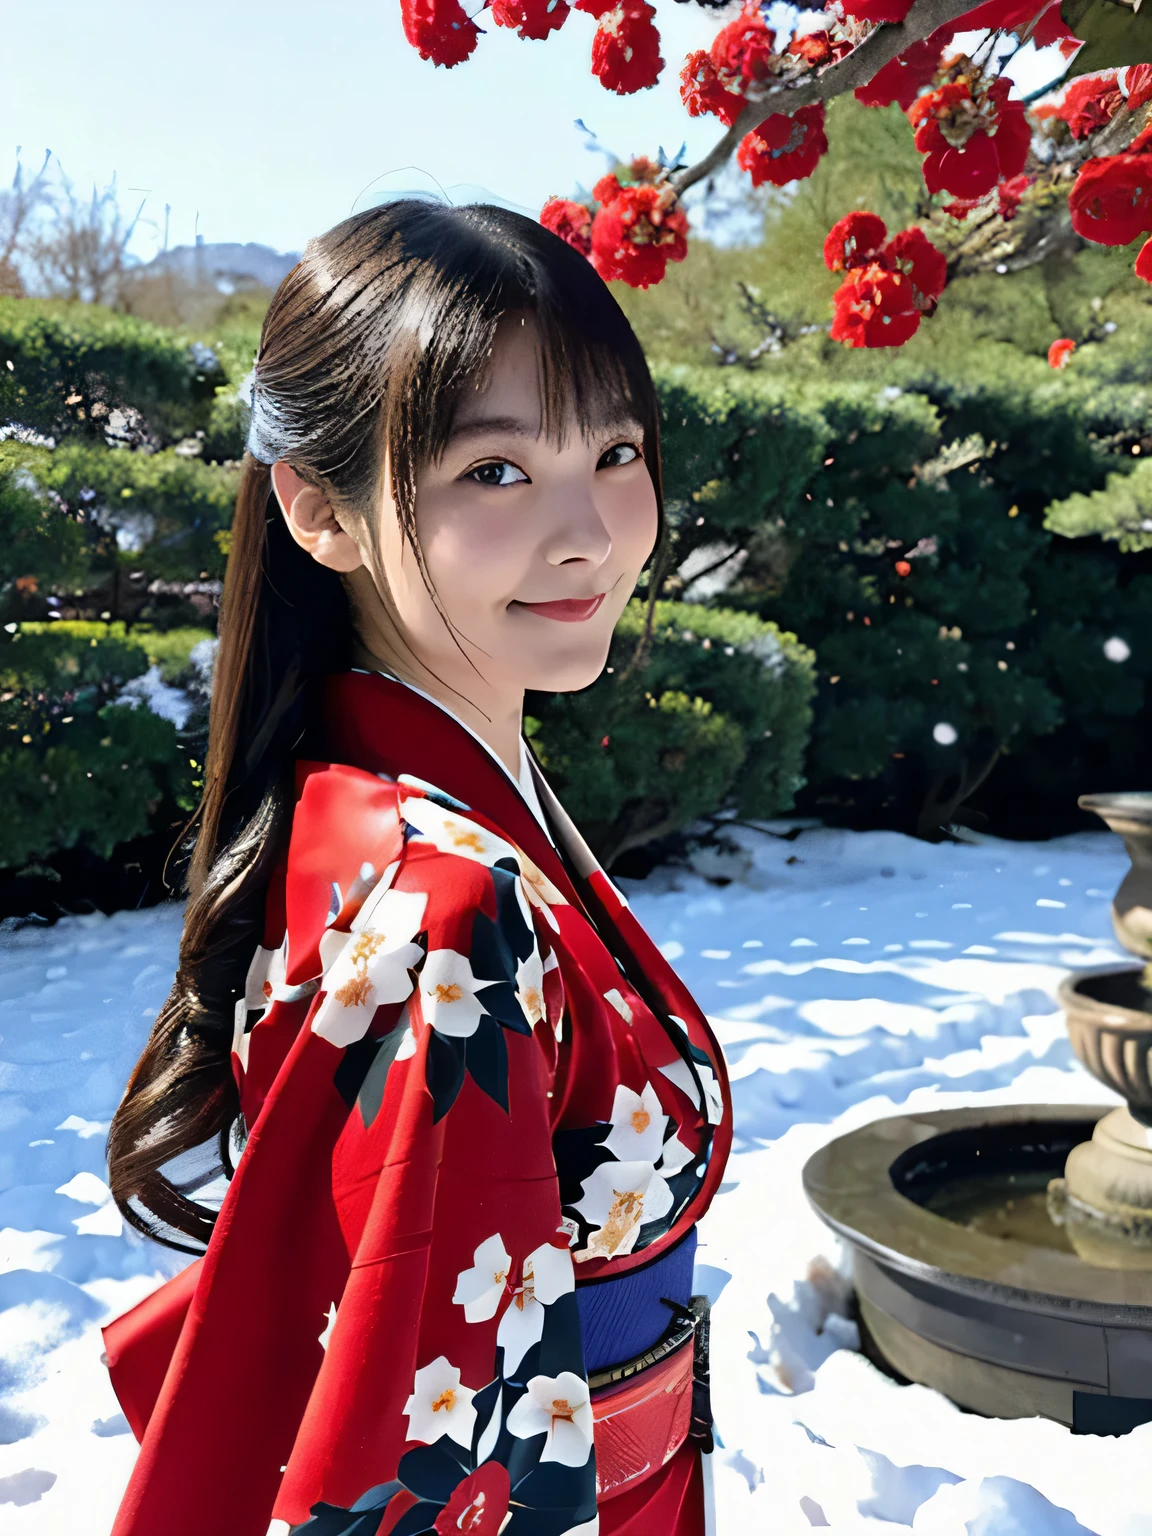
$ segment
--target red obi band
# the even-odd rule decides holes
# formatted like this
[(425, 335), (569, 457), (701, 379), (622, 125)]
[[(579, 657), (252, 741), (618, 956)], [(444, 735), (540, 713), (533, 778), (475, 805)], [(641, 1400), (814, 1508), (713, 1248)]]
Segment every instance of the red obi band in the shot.
[(659, 1470), (684, 1444), (691, 1428), (694, 1372), (694, 1340), (690, 1338), (668, 1356), (618, 1384), (594, 1390), (591, 1395), (597, 1475), (598, 1499), (609, 1500)]

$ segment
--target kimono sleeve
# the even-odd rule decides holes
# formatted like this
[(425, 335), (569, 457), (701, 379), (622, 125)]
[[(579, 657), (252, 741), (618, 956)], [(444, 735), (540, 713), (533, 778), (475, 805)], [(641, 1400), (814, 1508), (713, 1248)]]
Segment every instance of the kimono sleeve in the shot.
[(389, 788), (398, 798), (403, 848), (349, 916), (344, 903), (318, 931), (312, 909), (293, 904), (293, 869), (288, 870), (287, 982), (300, 984), (292, 963), (299, 944), (314, 944), (322, 972), (303, 1027), (322, 1047), (309, 1068), (335, 1082), (350, 1111), (332, 1155), (332, 1193), (349, 1256), (347, 1279), (331, 1302), (321, 1363), (274, 1503), (272, 1531), (324, 1536), (403, 1536), (463, 1530), (487, 1536), (573, 1536), (596, 1529), (596, 1483), (592, 1422), (569, 1244), (551, 1143), (551, 1103), (562, 998), (558, 970), (516, 848), (458, 804), (402, 785)]

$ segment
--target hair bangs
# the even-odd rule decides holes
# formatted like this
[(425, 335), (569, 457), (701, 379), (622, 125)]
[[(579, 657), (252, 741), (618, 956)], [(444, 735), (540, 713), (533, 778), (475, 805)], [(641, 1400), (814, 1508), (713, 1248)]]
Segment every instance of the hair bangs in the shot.
[[(415, 482), (421, 467), (444, 453), (464, 390), (483, 386), (492, 364), (498, 324), (516, 312), (531, 315), (537, 328), (537, 357), (542, 429), (550, 441), (563, 442), (575, 427), (585, 438), (606, 426), (635, 422), (642, 428), (645, 457), (662, 511), (658, 401), (640, 344), (610, 290), (583, 256), (533, 220), (494, 206), (476, 205), (455, 209), (424, 205), (435, 232), (436, 262), (416, 260), (396, 315), (382, 416), (395, 500), (403, 522), (414, 527)], [(407, 221), (404, 243), (410, 250), (422, 220)]]

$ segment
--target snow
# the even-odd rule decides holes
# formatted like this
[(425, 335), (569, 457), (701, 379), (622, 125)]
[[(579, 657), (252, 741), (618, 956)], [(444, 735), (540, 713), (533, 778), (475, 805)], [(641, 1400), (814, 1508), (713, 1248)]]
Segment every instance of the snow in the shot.
[(193, 706), (190, 697), (185, 690), (166, 684), (163, 680), (159, 666), (154, 664), (143, 674), (130, 680), (116, 697), (115, 702), (136, 708), (143, 704), (153, 713), (173, 723), (179, 731), (183, 729)]
[[(1118, 840), (1103, 832), (1038, 844), (927, 845), (889, 833), (855, 834), (808, 826), (792, 836), (732, 828), (730, 849), (701, 854), (693, 871), (664, 869), (625, 888), (635, 911), (710, 1014), (731, 1063), (737, 1140), (723, 1187), (702, 1227), (697, 1284), (713, 1298), (713, 1391), (719, 1445), (710, 1465), (719, 1536), (912, 1530), (916, 1536), (1152, 1536), (1152, 1484), (1139, 1474), (1152, 1451), (1152, 1424), (1119, 1438), (1079, 1436), (1044, 1420), (997, 1421), (962, 1412), (926, 1388), (897, 1386), (857, 1353), (844, 1254), (804, 1201), (799, 1170), (824, 1142), (882, 1114), (986, 1102), (1117, 1102), (1074, 1061), (1053, 997), (1067, 968), (1117, 961), (1107, 904), (1128, 865)], [(7, 1536), (107, 1533), (136, 1450), (100, 1362), (99, 1327), (182, 1266), (183, 1258), (147, 1242), (122, 1224), (105, 1185), (104, 1140), (109, 1119), (173, 974), (181, 922), (176, 906), (0, 930), (0, 1523)]]

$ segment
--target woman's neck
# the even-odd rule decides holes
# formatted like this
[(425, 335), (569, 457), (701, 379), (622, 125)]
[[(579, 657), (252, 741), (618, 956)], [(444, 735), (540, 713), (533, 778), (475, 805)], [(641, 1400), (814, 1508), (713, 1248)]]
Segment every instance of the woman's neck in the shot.
[(383, 636), (374, 636), (372, 646), (358, 636), (353, 639), (352, 655), (353, 665), (391, 674), (401, 681), (420, 688), (469, 726), (492, 750), (517, 779), (520, 773), (523, 693), (509, 699), (496, 698), (488, 687), (481, 685), (485, 696), (483, 707), (428, 670), (410, 652), (388, 644)]

